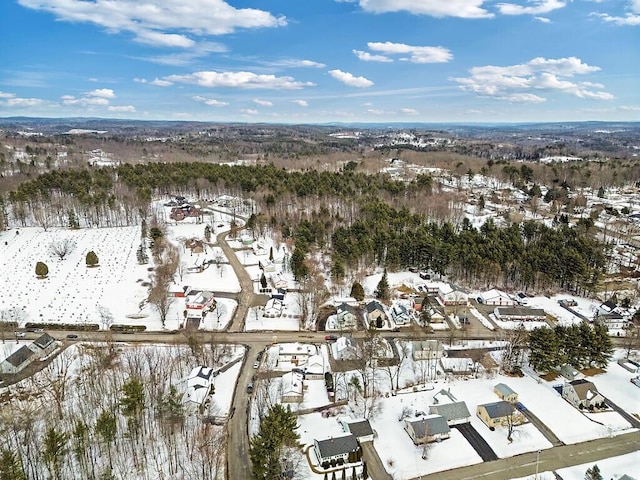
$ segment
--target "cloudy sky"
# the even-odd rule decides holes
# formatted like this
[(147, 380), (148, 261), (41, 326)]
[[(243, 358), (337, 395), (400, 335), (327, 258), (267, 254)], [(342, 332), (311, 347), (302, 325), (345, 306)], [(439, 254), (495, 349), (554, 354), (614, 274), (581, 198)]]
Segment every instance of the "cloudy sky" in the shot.
[(0, 11), (0, 116), (87, 116), (122, 118), (291, 123), (338, 122), (504, 122), (594, 120), (640, 120), (640, 0), (2, 0)]

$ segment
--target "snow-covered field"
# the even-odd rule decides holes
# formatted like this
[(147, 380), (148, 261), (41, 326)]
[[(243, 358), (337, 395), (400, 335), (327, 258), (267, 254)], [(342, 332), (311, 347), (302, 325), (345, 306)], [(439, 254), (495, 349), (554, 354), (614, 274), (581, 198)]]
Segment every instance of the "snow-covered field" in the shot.
[[(605, 459), (592, 463), (578, 465), (557, 470), (558, 476), (564, 480), (585, 480), (585, 471), (597, 464), (604, 480), (616, 480), (620, 479), (625, 475), (629, 478), (635, 479), (640, 478), (640, 450), (632, 453)], [(539, 472), (536, 479), (533, 475), (511, 480), (558, 480), (553, 472)]]
[[(6, 318), (18, 320), (22, 327), (27, 322), (44, 322), (82, 324), (95, 323), (104, 328), (108, 323), (145, 325), (149, 331), (163, 329), (158, 312), (146, 302), (152, 265), (138, 265), (136, 253), (141, 241), (139, 227), (121, 227), (71, 230), (67, 229), (53, 229), (46, 232), (41, 228), (29, 227), (0, 233), (0, 308)], [(177, 274), (175, 279), (176, 285), (221, 292), (236, 293), (241, 290), (238, 280), (219, 247), (207, 247), (203, 253), (193, 254), (182, 246), (181, 240), (193, 237), (204, 238), (204, 225), (185, 222), (168, 226), (168, 238), (178, 245), (182, 264), (186, 267), (201, 264), (206, 260), (220, 260), (219, 265), (211, 264), (204, 271), (197, 273), (185, 271), (181, 277)], [(207, 317), (203, 327), (209, 329), (223, 328), (230, 320), (236, 305), (232, 300), (220, 299), (221, 313), (219, 317), (215, 312)], [(176, 299), (172, 304), (167, 315), (165, 329), (177, 329), (183, 318), (184, 300)], [(71, 240), (76, 246), (62, 261), (49, 250), (53, 242)], [(35, 264), (39, 261), (46, 263), (49, 269), (48, 278), (40, 279), (35, 276)], [(94, 250), (99, 259), (99, 267), (87, 268), (85, 260), (86, 252)]]

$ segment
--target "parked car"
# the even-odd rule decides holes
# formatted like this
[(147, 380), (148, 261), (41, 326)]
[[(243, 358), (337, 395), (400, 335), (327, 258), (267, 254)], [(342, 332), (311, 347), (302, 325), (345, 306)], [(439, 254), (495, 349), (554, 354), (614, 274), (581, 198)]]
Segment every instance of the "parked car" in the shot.
[(23, 332), (15, 332), (15, 336), (18, 338), (22, 338), (26, 336), (27, 335)]
[(304, 375), (305, 373), (305, 371), (303, 369), (295, 367), (296, 368), (292, 368), (292, 372)]
[(515, 404), (517, 409), (522, 412), (528, 411), (527, 410), (527, 408), (520, 402), (518, 402)]
[(78, 337), (78, 335), (74, 334), (69, 334), (65, 337), (68, 339), (77, 339)]
[(255, 369), (258, 369), (260, 365), (260, 362), (259, 361), (255, 361), (253, 365), (254, 370)]
[(419, 275), (421, 279), (425, 280), (429, 280), (431, 279), (431, 275), (429, 273), (425, 272), (420, 272)]
[(253, 383), (249, 383), (247, 386), (247, 393), (251, 394), (253, 392), (254, 388), (254, 387)]
[(338, 337), (335, 335), (326, 335), (325, 337), (325, 341), (329, 342), (333, 342), (337, 341)]

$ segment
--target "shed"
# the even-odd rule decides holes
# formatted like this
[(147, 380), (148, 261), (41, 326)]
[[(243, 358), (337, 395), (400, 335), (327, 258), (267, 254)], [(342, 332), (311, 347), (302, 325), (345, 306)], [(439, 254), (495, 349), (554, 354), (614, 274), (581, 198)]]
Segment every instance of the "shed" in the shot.
[(518, 394), (514, 391), (507, 385), (503, 383), (499, 383), (494, 386), (494, 391), (498, 396), (500, 398), (511, 403), (518, 403)]

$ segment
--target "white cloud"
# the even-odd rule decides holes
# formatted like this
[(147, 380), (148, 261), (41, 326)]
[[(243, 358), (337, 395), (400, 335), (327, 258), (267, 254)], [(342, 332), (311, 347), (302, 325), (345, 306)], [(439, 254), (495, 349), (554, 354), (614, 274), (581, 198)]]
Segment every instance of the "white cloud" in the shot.
[(308, 102), (304, 100), (293, 100), (292, 102), (296, 104), (301, 107), (308, 107)]
[(377, 55), (366, 52), (359, 50), (351, 50), (359, 59), (363, 61), (382, 62), (393, 62), (393, 59), (383, 55)]
[(511, 3), (500, 3), (496, 5), (501, 14), (508, 15), (520, 15), (525, 14), (536, 15), (545, 14), (557, 9), (564, 8), (566, 5), (566, 1), (558, 0), (527, 0), (527, 6)]
[(15, 93), (0, 92), (0, 106), (13, 107), (30, 107), (39, 106), (45, 103), (42, 99), (34, 98), (26, 98), (16, 97)]
[(610, 93), (599, 90), (605, 87), (599, 83), (587, 82), (574, 82), (566, 79), (574, 76), (600, 71), (599, 67), (589, 65), (574, 57), (555, 59), (548, 59), (540, 57), (533, 59), (526, 63), (503, 67), (495, 66), (486, 66), (474, 67), (470, 70), (471, 76), (452, 79), (460, 84), (462, 90), (473, 92), (480, 96), (516, 102), (541, 103), (547, 99), (537, 93), (541, 91), (562, 93), (585, 99), (610, 100), (614, 98)]
[(367, 109), (366, 112), (372, 115), (388, 115), (392, 113), (393, 112), (388, 112), (383, 110), (377, 109)]
[(412, 108), (402, 108), (401, 107), (400, 112), (407, 115), (418, 115), (419, 112), (416, 110)]
[(192, 47), (197, 43), (183, 33), (188, 33), (195, 36), (230, 34), (238, 29), (263, 28), (285, 26), (287, 22), (284, 16), (277, 17), (266, 11), (250, 8), (235, 8), (223, 0), (164, 0), (160, 2), (152, 0), (18, 0), (21, 5), (28, 8), (50, 12), (60, 20), (77, 23), (91, 23), (104, 28), (110, 33), (129, 32), (133, 34), (136, 41), (159, 46), (186, 48)]
[(199, 96), (194, 96), (193, 99), (200, 102), (204, 103), (207, 105), (220, 107), (229, 105), (228, 102), (219, 101), (214, 99), (210, 99), (205, 97)]
[(549, 18), (537, 16), (533, 19), (540, 21), (542, 23), (551, 23), (551, 20)]
[(357, 77), (350, 73), (335, 69), (328, 72), (332, 77), (338, 80), (347, 85), (359, 88), (364, 88), (369, 87), (375, 85), (372, 81), (365, 78), (361, 76)]
[(600, 17), (603, 21), (617, 25), (624, 26), (636, 26), (640, 25), (640, 15), (628, 13), (626, 16), (612, 16), (605, 13), (592, 13), (592, 15)]
[(375, 13), (384, 13), (405, 11), (415, 15), (426, 15), (439, 18), (446, 17), (473, 18), (489, 18), (494, 16), (482, 7), (486, 0), (359, 0), (359, 4), (362, 9), (368, 12)]
[(130, 105), (125, 105), (127, 106), (110, 106), (108, 107), (108, 111), (114, 112), (125, 113), (132, 113), (136, 112), (136, 110), (134, 106)]
[(98, 97), (83, 97), (77, 98), (73, 96), (65, 95), (61, 97), (64, 105), (92, 106), (105, 106), (109, 104), (109, 102), (107, 99)]
[(453, 59), (453, 55), (449, 49), (439, 46), (435, 47), (431, 46), (414, 46), (400, 43), (386, 42), (368, 42), (369, 49), (388, 55), (409, 55), (409, 58), (401, 58), (414, 63), (445, 63)]
[(275, 67), (296, 68), (302, 67), (309, 68), (324, 68), (326, 65), (322, 63), (306, 59), (286, 59), (270, 62), (268, 64)]
[(87, 96), (92, 97), (98, 97), (102, 98), (111, 99), (115, 98), (115, 95), (112, 89), (95, 89), (95, 90), (88, 92), (87, 92), (83, 95)]
[(278, 77), (273, 75), (257, 74), (250, 72), (225, 72), (202, 71), (184, 75), (172, 75), (160, 80), (169, 84), (178, 82), (194, 84), (205, 87), (210, 87), (258, 89), (300, 89), (307, 86), (315, 86), (310, 82), (299, 82), (288, 76)]
[(241, 113), (248, 115), (257, 115), (258, 113), (258, 111), (254, 109), (240, 109)]
[(173, 83), (169, 81), (161, 79), (156, 78), (148, 83), (152, 84), (150, 85), (165, 87), (173, 85)]
[(269, 101), (257, 99), (254, 99), (253, 102), (258, 105), (265, 107), (272, 107), (273, 105), (273, 103)]

